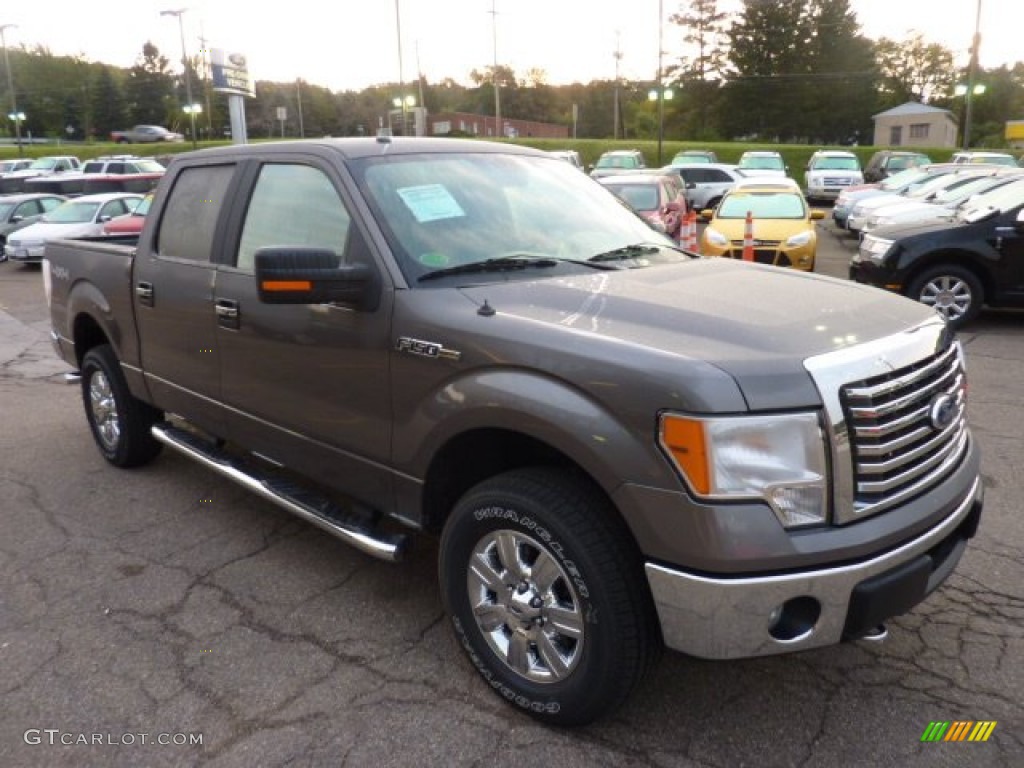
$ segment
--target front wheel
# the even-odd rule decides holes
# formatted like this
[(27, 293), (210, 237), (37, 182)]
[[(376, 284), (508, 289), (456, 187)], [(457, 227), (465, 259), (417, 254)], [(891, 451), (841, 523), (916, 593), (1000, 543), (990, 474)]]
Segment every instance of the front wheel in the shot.
[(980, 281), (974, 273), (964, 268), (954, 265), (938, 265), (927, 270), (913, 280), (908, 289), (908, 296), (935, 309), (954, 327), (960, 327), (974, 318), (980, 312), (983, 302), (983, 288)]
[(610, 713), (624, 701), (654, 660), (661, 645), (652, 603), (643, 575), (642, 562), (627, 530), (601, 494), (588, 483), (561, 470), (538, 468), (511, 471), (480, 483), (460, 500), (446, 523), (441, 542), (439, 571), (444, 602), (459, 641), (475, 667), (496, 693), (541, 721), (558, 725), (582, 725)]
[(123, 468), (140, 466), (152, 460), (160, 451), (162, 445), (151, 435), (150, 428), (163, 417), (163, 413), (131, 395), (112, 347), (105, 344), (93, 348), (84, 355), (81, 368), (82, 397), (88, 423), (95, 441), (102, 454), (110, 463)]

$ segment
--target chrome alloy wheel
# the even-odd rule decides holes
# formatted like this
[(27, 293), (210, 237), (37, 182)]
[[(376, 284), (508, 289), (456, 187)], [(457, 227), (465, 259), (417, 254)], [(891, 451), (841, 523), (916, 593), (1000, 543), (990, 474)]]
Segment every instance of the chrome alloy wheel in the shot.
[(121, 426), (117, 410), (117, 404), (109, 381), (102, 371), (96, 371), (91, 378), (89, 384), (89, 394), (90, 406), (97, 433), (105, 448), (112, 450), (117, 448), (121, 433)]
[(919, 301), (935, 309), (947, 320), (957, 320), (966, 314), (975, 300), (971, 286), (964, 280), (954, 275), (937, 275), (923, 285), (920, 291)]
[(496, 530), (484, 536), (474, 548), (467, 574), (468, 593), (475, 619), (482, 635), (491, 648), (514, 672), (534, 683), (555, 683), (567, 678), (579, 662), (584, 648), (584, 620), (575, 586), (566, 572), (549, 551), (531, 537), (509, 530)]

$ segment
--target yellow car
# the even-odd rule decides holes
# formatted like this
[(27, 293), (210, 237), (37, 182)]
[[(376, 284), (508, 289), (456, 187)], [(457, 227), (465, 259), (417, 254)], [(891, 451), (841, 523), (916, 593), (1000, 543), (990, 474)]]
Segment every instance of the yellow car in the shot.
[(817, 241), (814, 221), (824, 218), (824, 211), (810, 209), (801, 192), (789, 185), (766, 182), (762, 184), (751, 184), (735, 188), (724, 196), (716, 209), (702, 211), (701, 216), (708, 224), (701, 239), (701, 253), (710, 256), (721, 256), (742, 259), (746, 216), (748, 211), (752, 214), (753, 246), (753, 260), (758, 263), (789, 267), (805, 271), (814, 271)]

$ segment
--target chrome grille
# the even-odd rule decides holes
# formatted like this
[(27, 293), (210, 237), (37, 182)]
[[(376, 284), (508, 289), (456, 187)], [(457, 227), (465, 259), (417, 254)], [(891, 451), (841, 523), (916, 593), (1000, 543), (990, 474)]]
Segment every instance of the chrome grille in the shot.
[(858, 519), (898, 504), (931, 488), (955, 468), (967, 446), (965, 373), (958, 344), (954, 344), (916, 364), (841, 387), (840, 401), (849, 431), (854, 475), (853, 516)]

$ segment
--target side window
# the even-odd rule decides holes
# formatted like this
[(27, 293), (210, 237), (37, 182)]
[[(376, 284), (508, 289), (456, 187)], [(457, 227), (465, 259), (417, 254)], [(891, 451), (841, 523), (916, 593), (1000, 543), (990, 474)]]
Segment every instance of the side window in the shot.
[(44, 212), (48, 212), (54, 209), (63, 203), (65, 201), (63, 199), (53, 198), (46, 198), (41, 201), (43, 210)]
[(226, 192), (234, 171), (234, 165), (201, 166), (184, 169), (176, 178), (160, 221), (156, 244), (157, 252), (161, 257), (178, 258), (204, 262), (211, 262), (214, 238), (219, 215), (225, 203)]
[(39, 212), (38, 204), (36, 200), (32, 200), (23, 203), (16, 207), (13, 213), (13, 216), (20, 216), (24, 218), (37, 215)]
[(328, 249), (344, 257), (351, 218), (330, 179), (320, 170), (311, 165), (283, 164), (266, 164), (261, 170), (248, 206), (241, 236), (236, 264), (237, 268), (250, 272), (254, 272), (254, 256), (258, 249), (271, 246), (301, 246)]
[(707, 169), (706, 172), (708, 182), (717, 183), (728, 183), (732, 181), (732, 178), (726, 172), (716, 169)]
[(125, 164), (120, 162), (111, 162), (107, 167), (106, 172), (113, 174), (121, 174), (125, 173)]

